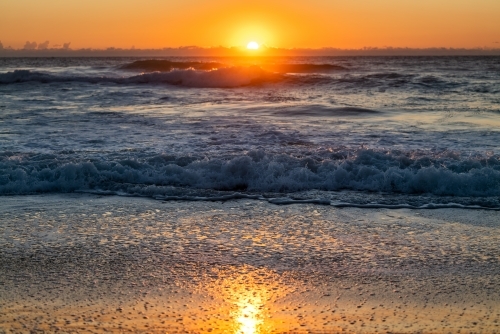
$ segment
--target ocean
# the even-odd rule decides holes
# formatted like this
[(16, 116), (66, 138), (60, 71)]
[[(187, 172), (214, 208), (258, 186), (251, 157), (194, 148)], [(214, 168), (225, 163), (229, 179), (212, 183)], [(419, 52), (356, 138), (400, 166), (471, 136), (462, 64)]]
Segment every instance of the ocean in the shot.
[[(279, 198), (326, 201), (356, 205), (371, 204), (424, 206), (453, 204), (500, 209), (500, 57), (322, 57), (254, 60), (222, 59), (175, 59), (171, 62), (116, 58), (29, 58), (0, 60), (1, 125), (0, 195), (83, 192), (176, 199), (208, 199), (237, 193), (268, 199)], [(298, 73), (276, 73), (264, 70), (266, 66)]]
[(500, 211), (500, 57), (442, 57), (157, 58), (0, 58), (0, 269), (0, 329), (13, 330), (77, 331), (194, 332), (262, 333), (282, 332), (415, 332), (498, 331)]

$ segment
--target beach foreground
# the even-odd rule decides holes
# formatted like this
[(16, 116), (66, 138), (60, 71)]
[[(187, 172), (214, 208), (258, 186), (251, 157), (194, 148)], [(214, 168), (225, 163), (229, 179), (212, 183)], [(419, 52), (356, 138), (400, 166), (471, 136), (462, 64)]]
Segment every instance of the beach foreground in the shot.
[(296, 332), (300, 333), (341, 332), (369, 333), (378, 332), (416, 333), (500, 333), (500, 262), (498, 211), (448, 209), (428, 210), (407, 210), (339, 208), (309, 204), (278, 206), (267, 202), (247, 199), (223, 202), (165, 202), (148, 199), (111, 196), (80, 195), (3, 196), (0, 208), (0, 332), (20, 332), (96, 332), (201, 333), (210, 332), (249, 333)]

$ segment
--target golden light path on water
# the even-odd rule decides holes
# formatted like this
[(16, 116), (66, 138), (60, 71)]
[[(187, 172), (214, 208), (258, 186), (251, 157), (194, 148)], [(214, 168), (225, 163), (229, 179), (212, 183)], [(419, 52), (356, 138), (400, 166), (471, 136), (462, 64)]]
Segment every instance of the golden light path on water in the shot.
[(235, 316), (236, 321), (240, 325), (236, 332), (236, 333), (241, 334), (253, 334), (258, 333), (258, 326), (262, 323), (262, 319), (260, 317), (260, 308), (262, 305), (262, 301), (258, 298), (250, 298), (246, 300), (243, 296), (241, 301), (237, 303), (239, 308)]
[[(243, 272), (225, 279), (221, 283), (220, 290), (222, 298), (226, 300), (228, 307), (232, 308), (230, 314), (234, 324), (235, 333), (240, 334), (256, 334), (261, 332), (264, 316), (263, 312), (265, 299), (269, 299), (270, 291), (267, 289), (272, 288), (263, 283), (258, 277), (251, 272), (247, 273)], [(264, 273), (259, 274), (264, 275)]]
[(278, 318), (274, 317), (276, 312), (276, 307), (282, 299), (290, 294), (294, 289), (289, 285), (284, 283), (282, 277), (278, 274), (270, 270), (245, 267), (235, 268), (229, 272), (220, 270), (217, 275), (219, 277), (213, 281), (208, 288), (205, 286), (206, 291), (217, 300), (221, 301), (218, 307), (218, 311), (229, 315), (229, 318), (221, 322), (219, 329), (225, 328), (229, 332), (239, 334), (255, 334), (272, 332), (283, 325), (276, 324)]

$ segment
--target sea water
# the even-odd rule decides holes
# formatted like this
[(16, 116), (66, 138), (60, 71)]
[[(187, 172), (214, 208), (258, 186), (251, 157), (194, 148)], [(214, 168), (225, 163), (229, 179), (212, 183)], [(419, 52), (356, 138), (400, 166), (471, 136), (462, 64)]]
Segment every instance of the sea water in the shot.
[(24, 195), (44, 193), (92, 193), (183, 200), (213, 200), (245, 197), (277, 203), (307, 202), (345, 206), (432, 208), (439, 207), (477, 207), (500, 210), (500, 57), (291, 57), (287, 58), (169, 58), (153, 60), (134, 58), (0, 58), (0, 195)]
[(274, 333), (348, 332), (498, 332), (500, 291), (499, 279), (500, 139), (500, 57), (338, 57), (334, 58), (168, 58), (164, 59), (106, 58), (0, 59), (0, 331), (86, 331)]

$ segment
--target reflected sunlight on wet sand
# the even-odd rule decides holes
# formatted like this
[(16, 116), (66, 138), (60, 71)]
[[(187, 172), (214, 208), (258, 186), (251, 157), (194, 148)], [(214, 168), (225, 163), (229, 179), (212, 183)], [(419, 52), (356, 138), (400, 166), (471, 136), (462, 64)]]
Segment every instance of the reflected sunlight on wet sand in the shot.
[(70, 333), (108, 332), (171, 333), (289, 333), (460, 332), (498, 332), (500, 290), (498, 281), (499, 237), (496, 212), (461, 210), (435, 210), (431, 211), (339, 209), (312, 205), (279, 206), (248, 200), (210, 203), (168, 202), (97, 196), (27, 196), (21, 201), (17, 198), (7, 198), (1, 222), (0, 329), (7, 333), (53, 332)]

